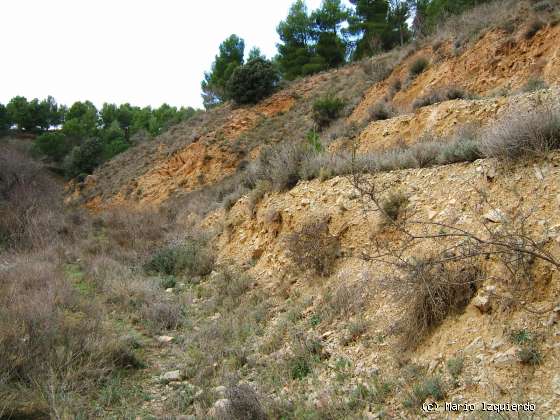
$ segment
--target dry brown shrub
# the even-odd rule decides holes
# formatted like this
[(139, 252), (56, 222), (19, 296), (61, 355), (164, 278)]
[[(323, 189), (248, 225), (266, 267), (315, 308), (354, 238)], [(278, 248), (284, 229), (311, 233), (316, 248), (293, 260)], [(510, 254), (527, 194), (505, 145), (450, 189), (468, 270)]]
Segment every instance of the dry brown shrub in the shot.
[(267, 417), (259, 400), (259, 396), (251, 386), (247, 384), (239, 384), (229, 386), (226, 391), (226, 396), (229, 402), (224, 411), (219, 418), (235, 420), (243, 420), (247, 419), (260, 420), (265, 420)]
[(183, 324), (184, 318), (181, 306), (176, 302), (169, 300), (160, 299), (153, 301), (145, 302), (140, 312), (142, 318), (148, 325), (153, 332), (159, 332), (163, 330), (172, 330), (177, 328)]
[(137, 210), (122, 208), (116, 208), (104, 212), (100, 214), (98, 220), (99, 230), (107, 236), (111, 253), (116, 253), (127, 259), (136, 259), (144, 256), (160, 243), (162, 242), (170, 227), (168, 221), (164, 215), (154, 209)]
[(104, 327), (104, 311), (96, 301), (66, 280), (57, 260), (48, 255), (31, 254), (18, 256), (7, 269), (0, 269), (0, 371), (2, 375), (0, 382), (0, 413), (3, 409), (17, 413), (25, 407), (49, 413), (54, 418), (61, 418), (61, 413), (67, 411), (67, 401), (75, 401), (89, 392), (104, 378), (118, 366), (132, 365), (133, 355), (129, 353), (128, 362), (123, 358), (123, 349), (115, 345), (115, 340)]
[(339, 238), (330, 234), (328, 226), (328, 218), (322, 217), (305, 223), (300, 230), (292, 233), (287, 236), (285, 241), (290, 257), (299, 270), (312, 270), (317, 274), (325, 277), (330, 275), (340, 251), (340, 242)]
[(464, 309), (474, 295), (482, 278), (483, 273), (477, 265), (465, 263), (462, 267), (433, 261), (428, 258), (407, 266), (405, 275), (403, 279), (395, 279), (392, 286), (398, 297), (405, 305), (406, 311), (401, 322), (401, 327), (403, 331), (402, 344), (405, 349), (412, 349), (416, 346), (437, 326), (450, 314), (457, 313)]
[(62, 226), (62, 188), (40, 165), (17, 150), (4, 145), (0, 145), (0, 253), (3, 248), (16, 249), (28, 249), (32, 248), (43, 249), (53, 244)]
[(506, 159), (517, 159), (527, 155), (539, 155), (560, 148), (560, 112), (557, 104), (543, 106), (530, 111), (519, 110), (515, 108), (506, 113), (494, 124), (483, 133), (480, 148), (485, 156)]
[(417, 109), (438, 103), (458, 99), (468, 99), (472, 96), (462, 89), (462, 88), (454, 86), (450, 86), (446, 87), (432, 90), (425, 95), (416, 99), (413, 103), (413, 109)]

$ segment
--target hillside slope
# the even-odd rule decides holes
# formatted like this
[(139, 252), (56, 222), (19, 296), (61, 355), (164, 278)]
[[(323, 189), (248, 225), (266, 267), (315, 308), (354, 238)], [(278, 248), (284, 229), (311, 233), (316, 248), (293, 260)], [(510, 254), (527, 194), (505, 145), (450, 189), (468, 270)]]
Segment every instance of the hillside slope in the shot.
[[(84, 205), (101, 219), (112, 211), (161, 216), (166, 244), (151, 252), (143, 248), (135, 254), (134, 273), (146, 271), (146, 261), (160, 266), (167, 300), (181, 306), (189, 322), (167, 329), (168, 339), (134, 326), (152, 342), (147, 352), (148, 373), (140, 379), (150, 394), (141, 409), (156, 416), (180, 415), (225, 418), (280, 418), (473, 418), (513, 414), (481, 411), (482, 403), (534, 403), (523, 415), (546, 418), (560, 415), (560, 153), (560, 48), (557, 2), (548, 2), (544, 12), (534, 2), (501, 0), (480, 7), (446, 24), (434, 37), (370, 59), (292, 82), (256, 106), (236, 107), (228, 103), (196, 116), (153, 141), (129, 150), (99, 168), (80, 185), (68, 184), (67, 204)], [(310, 153), (305, 136), (314, 129), (313, 102), (331, 92), (346, 101), (343, 115), (320, 133), (321, 144)], [(270, 161), (260, 159), (268, 154), (278, 157), (275, 165), (287, 167), (282, 189), (258, 174)], [(195, 271), (198, 242), (216, 257), (213, 269)], [(444, 411), (443, 403), (476, 404), (476, 414)], [(311, 176), (299, 167), (294, 181), (294, 161), (318, 168)], [(128, 231), (139, 244), (135, 227), (116, 225), (125, 239)], [(424, 70), (413, 75), (411, 69), (421, 59), (427, 59)], [(439, 404), (435, 413), (422, 411), (425, 402)], [(102, 277), (99, 269), (87, 271), (92, 278)], [(174, 264), (191, 267), (177, 274)], [(93, 235), (103, 241), (109, 230)], [(380, 119), (378, 107), (389, 111)], [(501, 150), (489, 152), (488, 142)]]
[[(235, 108), (225, 104), (176, 127), (154, 141), (132, 149), (97, 170), (79, 193), (94, 208), (113, 201), (120, 202), (160, 203), (175, 194), (200, 189), (218, 183), (234, 173), (241, 163), (253, 159), (264, 145), (289, 140), (302, 140), (313, 125), (311, 108), (313, 101), (330, 91), (347, 100), (347, 120), (336, 123), (336, 129), (328, 132), (324, 141), (343, 141), (348, 131), (357, 127), (361, 148), (367, 142), (367, 149), (392, 147), (401, 139), (409, 143), (427, 134), (447, 136), (464, 123), (486, 124), (494, 119), (499, 110), (509, 104), (511, 94), (519, 93), (528, 82), (539, 80), (552, 86), (560, 81), (560, 58), (557, 45), (560, 40), (560, 26), (544, 26), (531, 37), (525, 35), (534, 18), (525, 2), (520, 2), (508, 16), (502, 16), (504, 29), (499, 27), (485, 31), (480, 28), (474, 39), (457, 48), (453, 47), (453, 39), (440, 39), (417, 49), (410, 47), (343, 68), (297, 81), (256, 106)], [(412, 112), (413, 101), (436, 90), (451, 87), (476, 96), (481, 100), (451, 101)], [(368, 123), (370, 110), (377, 102), (391, 102), (401, 115), (386, 121)], [(425, 58), (431, 63), (425, 72), (413, 78), (409, 74), (409, 67), (420, 58)], [(498, 2), (498, 7), (484, 12), (491, 13), (505, 6), (505, 2)], [(392, 87), (400, 81), (401, 89), (397, 91)], [(501, 23), (497, 15), (495, 25)]]

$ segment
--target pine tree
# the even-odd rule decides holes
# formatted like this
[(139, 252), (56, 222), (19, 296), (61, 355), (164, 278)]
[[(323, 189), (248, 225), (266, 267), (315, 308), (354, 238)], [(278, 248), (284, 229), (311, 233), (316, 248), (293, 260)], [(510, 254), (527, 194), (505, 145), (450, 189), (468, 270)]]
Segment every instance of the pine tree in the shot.
[(11, 127), (12, 123), (9, 118), (8, 113), (6, 107), (2, 104), (0, 104), (0, 132), (8, 129)]
[(350, 17), (347, 32), (353, 36), (359, 38), (356, 44), (353, 58), (358, 59), (392, 48), (391, 42), (389, 41), (391, 33), (388, 18), (390, 8), (387, 0), (349, 0), (356, 6), (353, 15)]
[(290, 80), (302, 75), (313, 72), (315, 63), (313, 63), (314, 54), (312, 49), (313, 35), (312, 19), (309, 15), (307, 7), (303, 0), (297, 0), (291, 7), (287, 18), (278, 25), (277, 31), (283, 44), (278, 44), (278, 54), (277, 61), (280, 67), (282, 73), (286, 79)]
[(233, 34), (222, 43), (219, 48), (219, 53), (215, 58), (211, 72), (205, 72), (204, 79), (201, 83), (203, 102), (205, 107), (209, 108), (227, 100), (227, 84), (231, 76), (236, 68), (243, 64), (244, 60), (244, 51), (245, 45), (243, 39), (239, 38), (237, 35)]
[(391, 44), (403, 46), (405, 42), (406, 42), (410, 39), (411, 33), (409, 29), (407, 21), (411, 15), (411, 7), (408, 1), (400, 0), (390, 0), (390, 9), (388, 17), (388, 21), (392, 34)]
[(311, 17), (313, 21), (316, 40), (315, 51), (325, 64), (327, 68), (337, 67), (345, 62), (347, 48), (347, 44), (341, 35), (341, 26), (349, 18), (349, 13), (341, 3), (341, 0), (323, 0), (321, 7), (312, 13)]

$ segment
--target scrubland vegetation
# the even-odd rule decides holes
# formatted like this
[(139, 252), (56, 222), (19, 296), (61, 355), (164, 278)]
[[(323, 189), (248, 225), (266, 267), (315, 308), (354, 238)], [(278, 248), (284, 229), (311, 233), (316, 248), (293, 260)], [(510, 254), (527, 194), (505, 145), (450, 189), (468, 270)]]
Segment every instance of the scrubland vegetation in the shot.
[[(233, 147), (262, 146), (255, 160), (244, 159), (232, 176), (174, 199), (157, 208), (127, 209), (113, 208), (91, 213), (79, 207), (65, 206), (60, 167), (68, 177), (81, 177), (134, 143), (143, 130), (155, 136), (173, 124), (193, 116), (213, 131), (209, 115), (218, 118), (220, 106), (205, 113), (161, 107), (158, 111), (106, 104), (99, 113), (91, 103), (77, 103), (67, 110), (45, 100), (46, 120), (18, 121), (14, 109), (41, 108), (43, 102), (12, 100), (5, 127), (38, 134), (36, 140), (5, 138), (0, 141), (0, 355), (0, 418), (148, 418), (190, 415), (200, 418), (255, 419), (313, 419), (417, 417), (425, 400), (444, 401), (457, 387), (471, 383), (468, 361), (460, 353), (439, 361), (441, 369), (417, 364), (411, 356), (449, 319), (461, 315), (489, 278), (489, 264), (499, 267), (505, 289), (499, 314), (519, 309), (531, 314), (549, 312), (532, 306), (526, 294), (536, 286), (535, 265), (556, 272), (560, 269), (560, 257), (552, 251), (551, 238), (530, 231), (531, 213), (498, 214), (500, 223), (478, 222), (477, 228), (432, 220), (412, 211), (413, 198), (397, 186), (376, 184), (374, 175), (395, 170), (428, 168), (487, 158), (512, 166), (540, 158), (560, 148), (560, 110), (557, 102), (528, 109), (510, 108), (485, 127), (463, 126), (446, 138), (428, 134), (417, 141), (367, 153), (358, 153), (356, 137), (369, 122), (389, 120), (399, 113), (390, 98), (433, 65), (422, 56), (406, 68), (408, 80), (388, 79), (389, 96), (374, 103), (363, 121), (346, 121), (370, 85), (387, 80), (395, 66), (415, 52), (405, 43), (433, 33), (433, 41), (451, 33), (455, 48), (461, 48), (494, 20), (497, 26), (509, 21), (509, 9), (497, 18), (488, 17), (489, 11), (503, 10), (504, 2), (439, 1), (409, 2), (352, 2), (357, 8), (348, 12), (336, 1), (327, 1), (310, 15), (299, 0), (278, 28), (283, 44), (274, 63), (254, 49), (244, 61), (244, 41), (232, 35), (224, 44), (202, 86), (208, 108), (230, 99), (238, 105), (260, 102), (288, 79), (339, 66), (350, 60), (388, 50), (373, 60), (368, 58), (356, 65), (353, 77), (328, 76), (311, 97), (275, 119), (264, 119), (239, 137)], [(256, 219), (261, 200), (290, 191), (301, 181), (325, 180), (344, 176), (359, 199), (365, 216), (380, 223), (360, 254), (353, 254), (344, 242), (345, 226), (333, 234), (329, 216), (313, 214), (277, 237), (285, 259), (272, 287), (254, 274), (259, 254), (248, 261), (230, 261), (217, 253), (221, 243), (236, 228), (240, 197), (247, 197), (249, 220)], [(542, 348), (542, 333), (523, 328), (511, 330), (507, 341), (516, 346), (515, 361), (530, 372), (551, 358)], [(377, 295), (392, 299), (402, 309), (391, 314), (390, 328), (379, 329), (363, 316)], [(374, 280), (365, 273), (352, 279), (338, 269), (342, 260), (350, 258), (377, 266), (389, 265), (394, 275)], [(447, 100), (474, 98), (464, 90), (451, 86), (420, 97), (410, 106), (417, 109)], [(357, 350), (391, 355), (391, 366), (361, 366), (349, 356)], [(307, 285), (320, 285), (313, 300), (290, 286), (303, 278)], [(343, 42), (341, 24), (347, 20), (349, 32), (362, 35), (352, 49)], [(282, 223), (281, 213), (269, 208), (263, 229)], [(200, 222), (212, 212), (225, 218), (211, 227)], [(299, 21), (305, 41), (298, 44), (292, 29)], [(534, 79), (522, 89), (527, 92), (547, 87)], [(402, 26), (415, 6), (417, 12), (413, 28)], [(531, 23), (524, 36), (533, 37), (543, 26)], [(480, 204), (492, 208), (491, 198), (480, 192)], [(439, 29), (437, 23), (442, 15), (452, 15)], [(342, 147), (331, 148), (334, 140), (343, 140)], [(457, 16), (475, 3), (485, 3)]]

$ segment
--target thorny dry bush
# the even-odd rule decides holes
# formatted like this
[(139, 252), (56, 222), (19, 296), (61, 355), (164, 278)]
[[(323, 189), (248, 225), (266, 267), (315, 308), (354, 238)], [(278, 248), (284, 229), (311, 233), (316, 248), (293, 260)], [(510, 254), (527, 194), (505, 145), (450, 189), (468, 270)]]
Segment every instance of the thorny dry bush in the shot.
[(34, 247), (43, 248), (51, 243), (60, 227), (61, 203), (57, 201), (61, 189), (56, 183), (49, 179), (38, 163), (24, 157), (22, 153), (15, 149), (4, 145), (0, 145), (0, 252), (4, 249), (12, 249), (19, 250)]
[(449, 314), (459, 311), (467, 305), (487, 273), (481, 271), (486, 262), (497, 263), (503, 276), (493, 278), (505, 287), (508, 301), (531, 313), (542, 315), (551, 311), (553, 307), (538, 307), (526, 302), (523, 297), (535, 286), (534, 271), (537, 261), (556, 272), (560, 270), (560, 258), (550, 248), (551, 238), (546, 232), (539, 236), (529, 228), (534, 209), (525, 210), (519, 205), (516, 212), (507, 216), (494, 207), (484, 192), (478, 191), (482, 201), (500, 219), (497, 223), (486, 220), (480, 221), (479, 230), (463, 228), (456, 224), (428, 220), (407, 209), (404, 215), (395, 220), (385, 211), (384, 198), (389, 190), (356, 171), (349, 179), (362, 196), (366, 213), (380, 213), (386, 224), (401, 234), (398, 240), (386, 241), (376, 238), (370, 252), (361, 255), (364, 260), (384, 263), (394, 267), (399, 275), (389, 280), (387, 285), (397, 297), (412, 303), (400, 324), (405, 326), (402, 344), (406, 348), (412, 348)]
[(340, 250), (340, 241), (338, 237), (330, 234), (328, 224), (328, 218), (320, 217), (308, 221), (297, 231), (292, 233), (286, 237), (286, 244), (290, 257), (300, 270), (312, 270), (318, 275), (326, 277), (330, 274)]
[(403, 318), (398, 326), (403, 332), (401, 342), (402, 346), (408, 349), (413, 348), (448, 316), (453, 313), (458, 313), (467, 306), (482, 280), (482, 273), (480, 268), (475, 265), (468, 266), (454, 263), (435, 263), (428, 259), (423, 259), (406, 268), (404, 277), (392, 280), (396, 295), (406, 309)]

